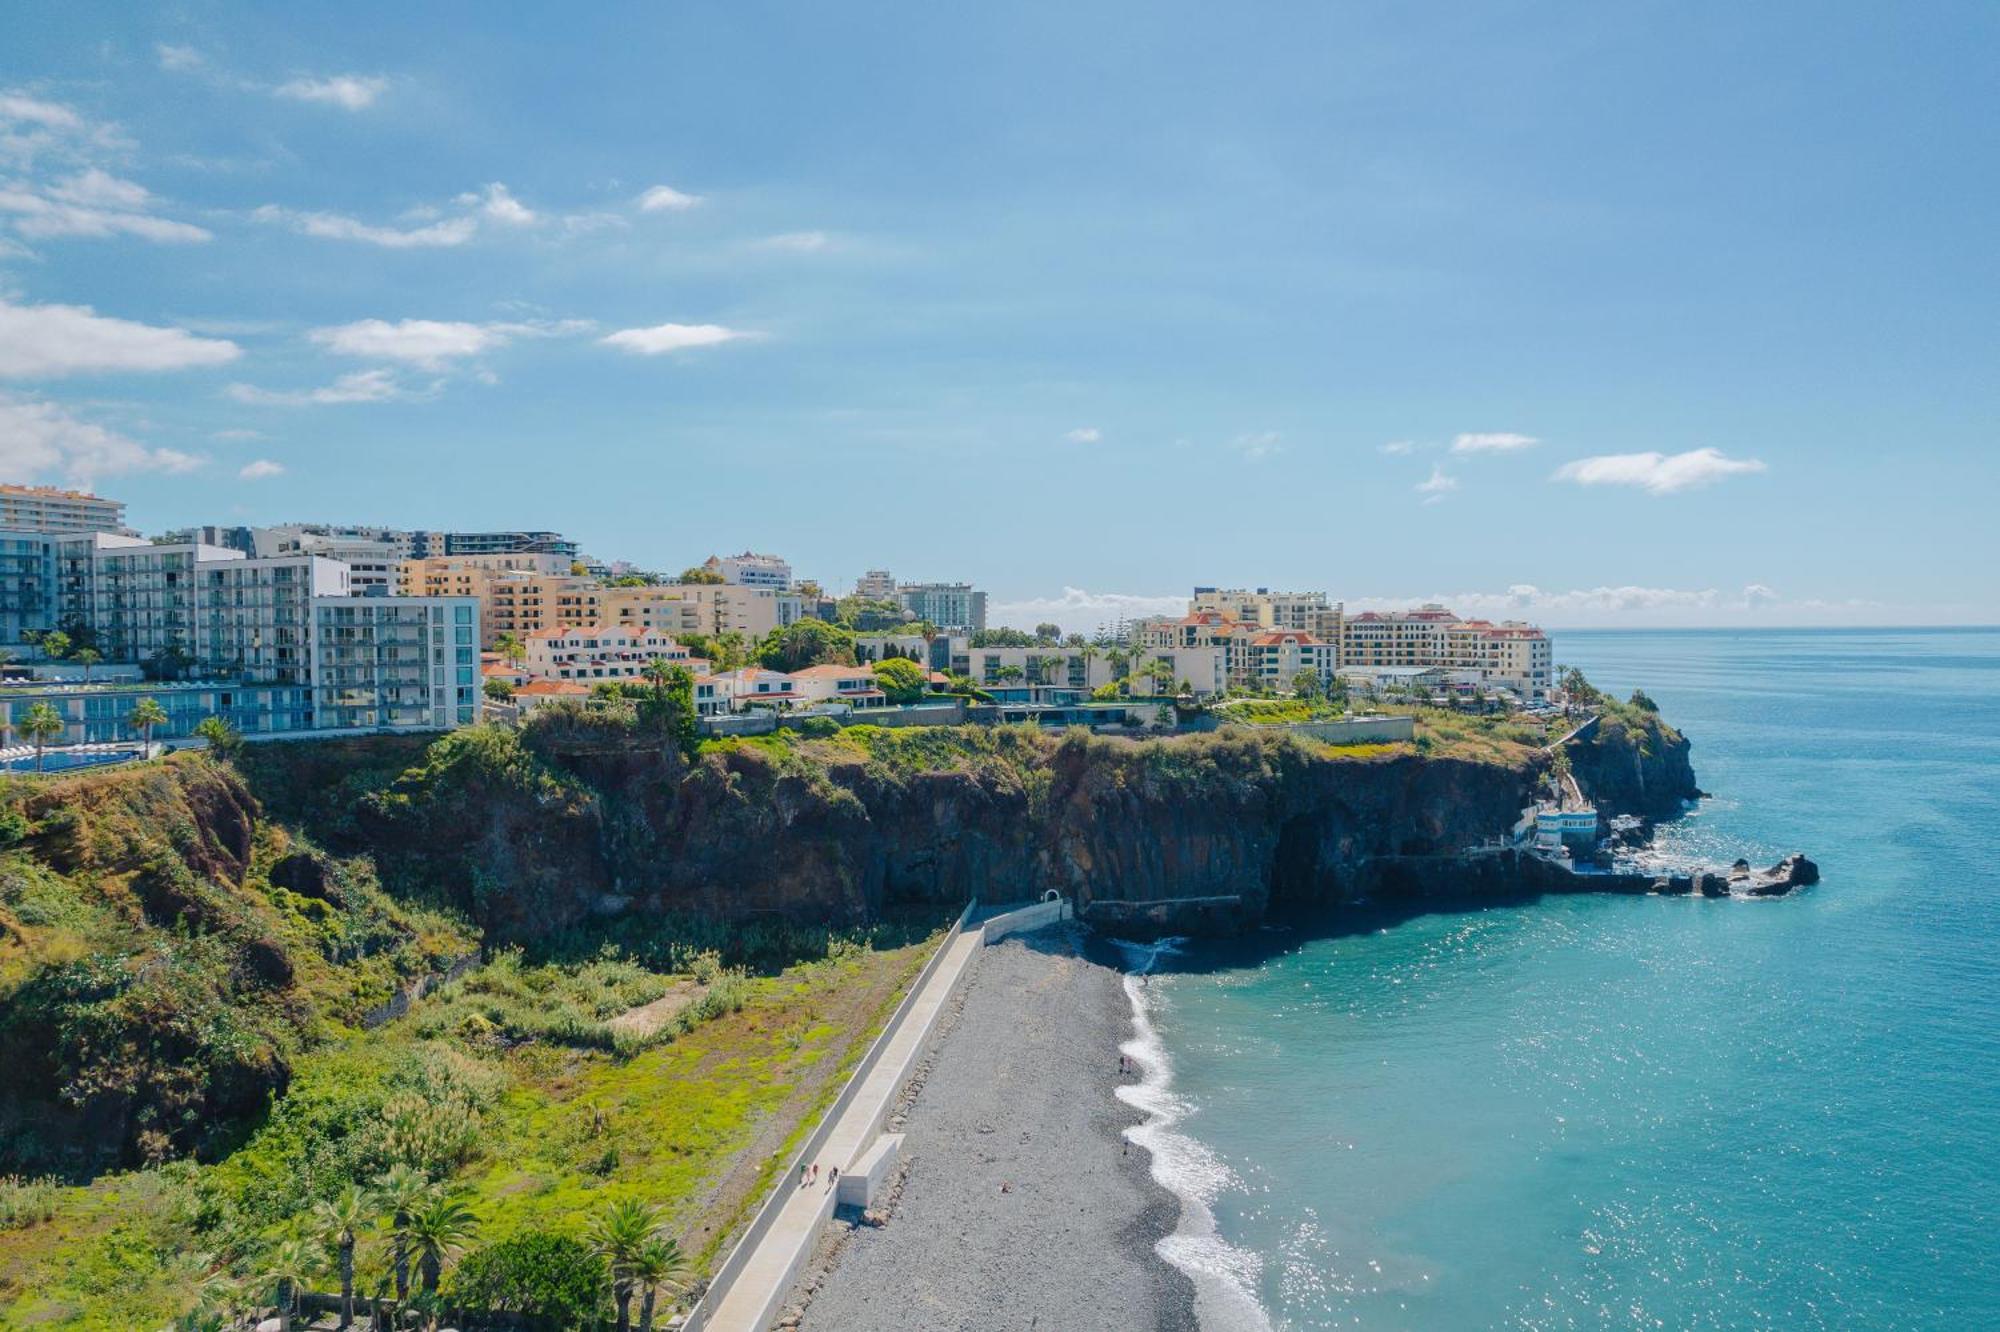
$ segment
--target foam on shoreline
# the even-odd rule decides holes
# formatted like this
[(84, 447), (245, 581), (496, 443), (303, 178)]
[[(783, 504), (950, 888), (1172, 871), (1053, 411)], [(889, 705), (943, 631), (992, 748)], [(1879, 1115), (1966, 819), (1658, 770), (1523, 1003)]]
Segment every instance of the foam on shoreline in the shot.
[(1134, 1035), (1119, 1047), (1142, 1071), (1140, 1081), (1118, 1086), (1116, 1096), (1145, 1116), (1144, 1122), (1126, 1129), (1124, 1135), (1149, 1153), (1152, 1179), (1180, 1200), (1180, 1216), (1175, 1230), (1154, 1245), (1158, 1256), (1188, 1276), (1196, 1290), (1196, 1315), (1205, 1332), (1270, 1332), (1272, 1325), (1256, 1294), (1263, 1259), (1220, 1238), (1210, 1204), (1221, 1191), (1238, 1182), (1235, 1174), (1207, 1146), (1176, 1128), (1191, 1108), (1172, 1091), (1172, 1067), (1151, 1017), (1147, 979), (1161, 958), (1177, 951), (1183, 940), (1170, 937), (1149, 945), (1113, 940), (1130, 963), (1121, 983), (1132, 1006)]

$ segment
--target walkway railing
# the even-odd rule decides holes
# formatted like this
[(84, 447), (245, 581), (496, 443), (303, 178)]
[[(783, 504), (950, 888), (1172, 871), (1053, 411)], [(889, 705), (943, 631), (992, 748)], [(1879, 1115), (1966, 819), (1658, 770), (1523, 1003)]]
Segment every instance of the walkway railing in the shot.
[(977, 901), (969, 902), (915, 980), (832, 1104), (824, 1112), (817, 1127), (777, 1176), (763, 1206), (717, 1271), (682, 1326), (684, 1332), (699, 1332), (722, 1302), (795, 1192), (801, 1165), (815, 1159), (882, 1056), (910, 1010), (964, 930)]

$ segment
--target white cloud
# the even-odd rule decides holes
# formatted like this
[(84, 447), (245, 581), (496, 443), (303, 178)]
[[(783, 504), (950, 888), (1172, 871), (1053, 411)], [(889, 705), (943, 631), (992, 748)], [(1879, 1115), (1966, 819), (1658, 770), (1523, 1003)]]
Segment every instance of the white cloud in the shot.
[(1283, 451), (1282, 435), (1276, 430), (1241, 434), (1230, 440), (1230, 446), (1247, 461), (1259, 461)]
[(1459, 482), (1456, 478), (1445, 473), (1441, 465), (1434, 463), (1429, 477), (1413, 487), (1416, 492), (1425, 496), (1423, 503), (1428, 504), (1438, 503), (1449, 493), (1459, 488)]
[(700, 197), (683, 192), (662, 184), (651, 187), (638, 196), (637, 203), (640, 209), (647, 212), (666, 211), (682, 211), (692, 208), (701, 202)]
[(1090, 591), (1066, 586), (1059, 597), (1030, 598), (996, 603), (991, 607), (991, 622), (1027, 628), (1044, 621), (1057, 623), (1067, 632), (1092, 633), (1101, 625), (1153, 616), (1186, 613), (1187, 596), (1165, 594), (1153, 595)]
[(151, 198), (147, 190), (136, 183), (113, 176), (97, 167), (91, 167), (49, 186), (48, 193), (67, 202), (79, 205), (141, 211), (150, 206)]
[(271, 478), (284, 474), (286, 470), (282, 464), (268, 459), (257, 459), (243, 466), (238, 473), (239, 478), (248, 481), (253, 481)]
[(488, 326), (470, 323), (409, 319), (393, 323), (376, 318), (343, 325), (312, 330), (308, 336), (315, 343), (341, 355), (403, 361), (432, 369), (449, 359), (480, 354), (506, 341), (506, 335)]
[(1417, 445), (1411, 440), (1397, 440), (1388, 442), (1378, 446), (1378, 452), (1392, 456), (1403, 456), (1408, 455), (1415, 451)]
[(488, 184), (482, 192), (472, 192), (460, 195), (457, 202), (464, 206), (475, 207), (487, 218), (507, 225), (520, 226), (533, 226), (540, 220), (537, 214), (515, 198), (503, 183), (494, 182)]
[(96, 314), (90, 307), (57, 305), (21, 306), (0, 299), (0, 377), (49, 377), (76, 373), (169, 370), (218, 365), (238, 359), (242, 350), (231, 341), (196, 337), (181, 329), (158, 327)]
[(1608, 585), (1562, 590), (1544, 589), (1532, 584), (1517, 584), (1500, 591), (1427, 592), (1405, 596), (1345, 597), (1348, 614), (1404, 609), (1427, 603), (1440, 603), (1468, 618), (1519, 619), (1554, 625), (1626, 625), (1687, 626), (1723, 624), (1936, 623), (1942, 618), (1965, 618), (1966, 608), (1896, 606), (1863, 599), (1788, 598), (1763, 583), (1750, 583), (1739, 589), (1654, 587), (1641, 585)]
[(58, 403), (0, 393), (0, 472), (17, 480), (59, 474), (74, 483), (88, 483), (100, 476), (145, 471), (180, 473), (201, 466), (204, 460), (177, 450), (149, 447), (114, 431), (76, 418)]
[(1703, 486), (1732, 475), (1764, 472), (1768, 469), (1762, 460), (1730, 458), (1715, 448), (1709, 447), (1668, 455), (1656, 451), (1588, 457), (1563, 464), (1551, 479), (1583, 485), (1616, 485), (1641, 487), (1654, 495), (1665, 495)]
[(765, 237), (755, 243), (757, 248), (798, 253), (816, 253), (828, 249), (832, 243), (832, 239), (827, 232), (813, 230), (778, 234)]
[(204, 56), (193, 47), (161, 43), (156, 46), (156, 54), (160, 68), (170, 71), (182, 72), (200, 68), (204, 63)]
[(337, 106), (348, 111), (360, 111), (373, 104), (388, 87), (388, 79), (378, 76), (363, 76), (349, 74), (321, 78), (301, 77), (277, 86), (274, 90), (278, 96), (307, 102)]
[(691, 324), (666, 323), (655, 326), (620, 330), (599, 339), (604, 345), (616, 347), (635, 354), (658, 355), (699, 347), (715, 345), (752, 336), (748, 333), (713, 324)]
[(1066, 433), (1064, 437), (1066, 441), (1076, 444), (1092, 444), (1100, 442), (1102, 438), (1102, 433), (1097, 427), (1079, 427)]
[(401, 361), (435, 370), (450, 360), (479, 355), (500, 347), (517, 337), (547, 337), (583, 333), (593, 328), (589, 321), (575, 320), (498, 323), (477, 323), (407, 319), (395, 322), (369, 318), (349, 324), (315, 329), (307, 335), (312, 342), (340, 355)]
[(0, 214), (13, 216), (15, 231), (32, 239), (78, 236), (100, 238), (123, 234), (169, 243), (203, 242), (213, 237), (202, 227), (153, 215), (155, 199), (143, 185), (115, 176), (95, 165), (86, 165), (66, 176), (52, 181), (0, 180)]
[(212, 239), (212, 233), (199, 226), (137, 212), (89, 207), (50, 199), (25, 188), (0, 186), (0, 214), (15, 215), (14, 230), (31, 239), (70, 237), (103, 238), (123, 234), (166, 243), (199, 243)]
[(469, 241), (477, 231), (477, 221), (470, 217), (451, 218), (426, 226), (405, 230), (371, 225), (341, 215), (319, 212), (297, 212), (272, 205), (263, 205), (251, 215), (260, 222), (285, 224), (302, 234), (322, 238), (356, 241), (388, 248), (454, 247)]
[(1455, 436), (1450, 451), (1455, 454), (1469, 454), (1499, 452), (1514, 452), (1535, 446), (1540, 442), (1537, 438), (1521, 434), (1504, 432), (1487, 433), (1462, 433)]
[(15, 122), (39, 126), (56, 131), (74, 131), (83, 128), (82, 118), (69, 108), (59, 104), (43, 101), (18, 92), (0, 92), (0, 122)]
[(341, 375), (333, 384), (319, 388), (291, 391), (269, 390), (242, 383), (230, 384), (224, 392), (233, 400), (250, 405), (287, 406), (335, 405), (382, 402), (423, 395), (407, 391), (388, 369), (377, 369)]

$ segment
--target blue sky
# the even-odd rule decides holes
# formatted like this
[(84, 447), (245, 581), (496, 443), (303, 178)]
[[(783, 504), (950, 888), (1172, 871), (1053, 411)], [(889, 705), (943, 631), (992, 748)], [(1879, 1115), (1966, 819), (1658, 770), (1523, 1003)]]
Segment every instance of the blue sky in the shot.
[(0, 51), (0, 474), (87, 484), (129, 500), (139, 526), (322, 518), (428, 527), (558, 527), (601, 556), (672, 568), (745, 546), (777, 551), (830, 585), (873, 567), (988, 586), (1005, 619), (1087, 625), (1170, 603), (1195, 582), (1324, 588), (1355, 606), (1430, 597), (1559, 624), (2000, 622), (1999, 461), (2000, 7), (1698, 4), (775, 6), (742, 4), (293, 6), (71, 4), (14, 9)]

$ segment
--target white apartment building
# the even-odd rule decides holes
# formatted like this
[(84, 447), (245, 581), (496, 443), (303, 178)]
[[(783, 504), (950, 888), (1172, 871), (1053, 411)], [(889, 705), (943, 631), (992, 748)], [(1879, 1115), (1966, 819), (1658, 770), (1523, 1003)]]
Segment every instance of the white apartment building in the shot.
[(1253, 683), (1276, 692), (1290, 691), (1301, 674), (1312, 674), (1324, 688), (1335, 681), (1339, 665), (1338, 644), (1325, 642), (1308, 632), (1294, 628), (1262, 631), (1252, 637), (1247, 648), (1249, 675)]
[(916, 620), (928, 622), (942, 632), (968, 634), (984, 630), (987, 626), (987, 594), (967, 583), (905, 583), (898, 586), (896, 596), (904, 611)]
[(650, 664), (661, 661), (684, 666), (697, 673), (707, 673), (708, 662), (698, 659), (669, 635), (653, 630), (601, 624), (587, 628), (562, 628), (531, 631), (524, 639), (523, 668), (532, 678), (569, 681), (626, 680), (642, 678)]
[(0, 529), (38, 533), (83, 532), (124, 533), (124, 502), (104, 498), (85, 492), (43, 486), (0, 484)]
[(787, 561), (774, 555), (746, 551), (737, 555), (726, 557), (710, 557), (702, 567), (721, 576), (726, 584), (786, 591), (793, 586), (793, 569)]
[(887, 601), (896, 599), (897, 585), (889, 570), (869, 570), (855, 584), (855, 595), (871, 600)]
[(351, 596), (386, 596), (396, 594), (401, 582), (401, 567), (407, 556), (406, 548), (393, 541), (342, 535), (324, 535), (293, 528), (251, 528), (252, 556), (268, 558), (305, 553), (339, 561), (348, 567)]
[[(318, 555), (296, 554), (262, 559), (200, 543), (154, 543), (108, 533), (46, 535), (0, 532), (0, 605), (6, 605), (4, 628), (11, 642), (27, 629), (62, 628), (90, 639), (107, 661), (140, 663), (167, 676), (194, 676), (246, 735), (361, 729), (439, 729), (472, 721), (478, 697), (477, 602), (468, 598), (353, 597), (347, 567)], [(178, 698), (196, 686), (161, 685)], [(93, 723), (86, 707), (79, 724)]]
[(1434, 603), (1403, 612), (1368, 612), (1346, 619), (1341, 654), (1343, 664), (1360, 667), (1437, 667), (1449, 672), (1477, 672), (1480, 681), (1532, 700), (1545, 699), (1553, 683), (1552, 645), (1541, 628), (1514, 620), (1497, 624), (1481, 620), (1463, 620), (1446, 608)]

